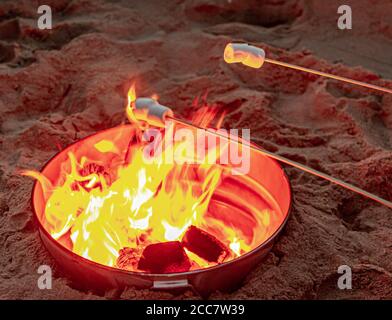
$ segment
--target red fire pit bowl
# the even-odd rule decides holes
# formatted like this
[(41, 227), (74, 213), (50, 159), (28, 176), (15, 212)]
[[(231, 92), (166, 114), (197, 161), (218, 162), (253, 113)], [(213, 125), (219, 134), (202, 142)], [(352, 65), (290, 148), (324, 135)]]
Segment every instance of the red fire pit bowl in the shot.
[[(99, 292), (115, 288), (120, 290), (126, 287), (133, 287), (147, 289), (179, 290), (189, 288), (204, 297), (217, 290), (226, 292), (235, 290), (249, 273), (266, 255), (272, 247), (274, 242), (288, 219), (292, 201), (291, 187), (288, 179), (280, 165), (274, 160), (251, 150), (250, 155), (250, 171), (245, 175), (227, 175), (223, 177), (210, 202), (209, 207), (223, 215), (227, 219), (235, 221), (243, 217), (247, 219), (254, 219), (265, 207), (267, 201), (274, 210), (275, 216), (271, 218), (271, 229), (268, 237), (259, 243), (250, 251), (232, 260), (207, 268), (180, 273), (154, 274), (142, 272), (135, 272), (107, 266), (91, 261), (78, 255), (52, 237), (50, 233), (45, 228), (45, 206), (46, 200), (40, 183), (35, 183), (32, 196), (33, 207), (38, 222), (40, 235), (45, 246), (57, 262), (61, 270), (74, 281), (76, 286), (83, 289)], [(103, 139), (113, 141), (118, 148), (125, 151), (135, 128), (131, 125), (125, 125), (96, 133), (71, 145), (52, 158), (42, 169), (42, 173), (54, 184), (59, 179), (61, 164), (68, 159), (67, 153), (73, 152), (78, 159), (83, 155), (93, 160), (98, 159), (102, 161), (103, 154), (97, 151), (93, 146)]]

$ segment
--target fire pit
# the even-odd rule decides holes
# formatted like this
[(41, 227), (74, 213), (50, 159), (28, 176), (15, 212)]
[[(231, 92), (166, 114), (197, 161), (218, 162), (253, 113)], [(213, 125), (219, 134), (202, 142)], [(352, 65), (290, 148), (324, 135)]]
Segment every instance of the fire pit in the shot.
[[(145, 133), (136, 122), (102, 131), (76, 142), (62, 151), (49, 161), (40, 173), (32, 172), (26, 173), (38, 179), (34, 186), (32, 200), (42, 240), (49, 251), (65, 271), (83, 288), (97, 290), (130, 286), (141, 288), (166, 289), (191, 288), (205, 297), (214, 290), (228, 291), (236, 288), (248, 273), (267, 253), (287, 220), (291, 203), (291, 191), (289, 181), (277, 161), (250, 150), (249, 169), (246, 174), (235, 174), (235, 165), (228, 163), (211, 163), (204, 161), (211, 151), (205, 145), (204, 156), (195, 155), (192, 161), (147, 161), (143, 158), (147, 142), (143, 138)], [(164, 138), (185, 128), (182, 124), (176, 123), (167, 128), (157, 130)], [(226, 141), (219, 156), (241, 144), (240, 139)], [(192, 147), (183, 142), (176, 142), (171, 146), (173, 151)], [(205, 130), (203, 140), (213, 138)], [(196, 128), (186, 128), (196, 135)], [(167, 145), (159, 155), (167, 153)], [(157, 160), (157, 153), (148, 159)], [(163, 144), (161, 139), (154, 146)]]

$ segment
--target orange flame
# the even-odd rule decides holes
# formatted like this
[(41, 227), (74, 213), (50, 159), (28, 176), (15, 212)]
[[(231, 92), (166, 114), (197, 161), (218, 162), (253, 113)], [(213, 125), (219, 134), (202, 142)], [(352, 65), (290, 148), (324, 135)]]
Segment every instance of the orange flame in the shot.
[(138, 124), (138, 122), (132, 110), (133, 108), (133, 103), (136, 99), (136, 95), (135, 84), (132, 84), (128, 91), (127, 96), (127, 100), (128, 102), (126, 108), (126, 113), (129, 121), (132, 123)]

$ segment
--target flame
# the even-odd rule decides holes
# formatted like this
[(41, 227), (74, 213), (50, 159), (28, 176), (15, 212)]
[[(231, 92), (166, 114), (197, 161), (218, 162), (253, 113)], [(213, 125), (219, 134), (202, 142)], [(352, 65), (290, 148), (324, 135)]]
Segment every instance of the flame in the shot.
[[(69, 238), (72, 251), (85, 258), (109, 266), (115, 266), (120, 250), (125, 247), (135, 248), (158, 242), (181, 240), (188, 227), (192, 225), (213, 231), (220, 240), (225, 243), (231, 252), (230, 259), (250, 250), (252, 245), (239, 232), (219, 221), (206, 217), (212, 195), (221, 182), (222, 168), (206, 161), (211, 156), (210, 152), (198, 160), (199, 166), (191, 167), (185, 163), (179, 164), (162, 161), (170, 150), (163, 148), (161, 160), (150, 163), (145, 162), (142, 142), (135, 142), (128, 151), (130, 161), (110, 165), (90, 160), (84, 155), (79, 160), (74, 153), (68, 153), (68, 160), (63, 163), (60, 179), (54, 187), (43, 175), (33, 171), (24, 171), (23, 174), (38, 179), (46, 195), (45, 218), (47, 229), (54, 239)], [(94, 145), (96, 152), (117, 154), (122, 160), (121, 153), (113, 141), (101, 140)], [(131, 123), (139, 124), (133, 112), (133, 104), (136, 99), (135, 84), (129, 88), (126, 115)], [(198, 113), (194, 120), (205, 126), (215, 117), (215, 113), (206, 107), (202, 113)], [(200, 268), (213, 265), (187, 250), (188, 257)], [(194, 148), (182, 140), (171, 147), (175, 149)], [(269, 223), (268, 211), (262, 216), (265, 224)], [(196, 183), (190, 178), (197, 175), (202, 183)], [(220, 154), (213, 149), (215, 158)]]
[(133, 103), (136, 99), (136, 93), (135, 84), (132, 84), (128, 91), (127, 95), (127, 99), (126, 114), (128, 118), (128, 120), (132, 123), (138, 124), (139, 123), (135, 116), (133, 112)]
[(94, 145), (95, 148), (102, 153), (112, 152), (117, 153), (118, 151), (116, 147), (113, 143), (112, 141), (106, 140), (102, 140), (100, 141)]
[(240, 256), (241, 252), (240, 249), (241, 251), (241, 245), (238, 238), (234, 237), (230, 243), (230, 245), (229, 246), (232, 251), (238, 256)]

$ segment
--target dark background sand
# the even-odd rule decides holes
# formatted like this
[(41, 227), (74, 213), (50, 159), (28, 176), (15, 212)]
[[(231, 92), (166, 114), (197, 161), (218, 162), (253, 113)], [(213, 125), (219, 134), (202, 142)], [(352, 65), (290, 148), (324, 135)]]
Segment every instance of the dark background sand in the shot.
[[(7, 299), (88, 299), (101, 297), (77, 290), (56, 268), (54, 262), (40, 242), (30, 203), (32, 181), (17, 174), (19, 168), (39, 168), (61, 148), (86, 135), (124, 122), (124, 97), (131, 82), (136, 79), (139, 96), (158, 93), (163, 104), (172, 106), (176, 113), (187, 117), (194, 98), (208, 91), (208, 101), (228, 110), (225, 127), (251, 127), (253, 140), (267, 149), (340, 177), (392, 201), (392, 97), (269, 65), (257, 72), (237, 65), (227, 65), (221, 60), (225, 43), (234, 40), (246, 41), (262, 46), (270, 57), (390, 87), (392, 75), (392, 2), (369, 0), (344, 1), (353, 8), (353, 29), (344, 31), (337, 29), (337, 8), (343, 1), (331, 0), (282, 1), (278, 0), (258, 1), (158, 1), (48, 0), (42, 1), (0, 1), (0, 298)], [(392, 298), (392, 211), (300, 171), (287, 168), (293, 187), (295, 201), (292, 215), (282, 236), (266, 260), (248, 276), (243, 286), (231, 294), (213, 294), (212, 298), (257, 299)], [(107, 292), (103, 298), (194, 298), (191, 292), (178, 296), (129, 288), (123, 292)], [(54, 29), (49, 32), (36, 29), (37, 8), (40, 3), (51, 5), (54, 12)], [(348, 263), (353, 269), (353, 291), (341, 291), (336, 288), (337, 267)], [(47, 263), (55, 268), (52, 290), (38, 290), (37, 285), (37, 267)]]

